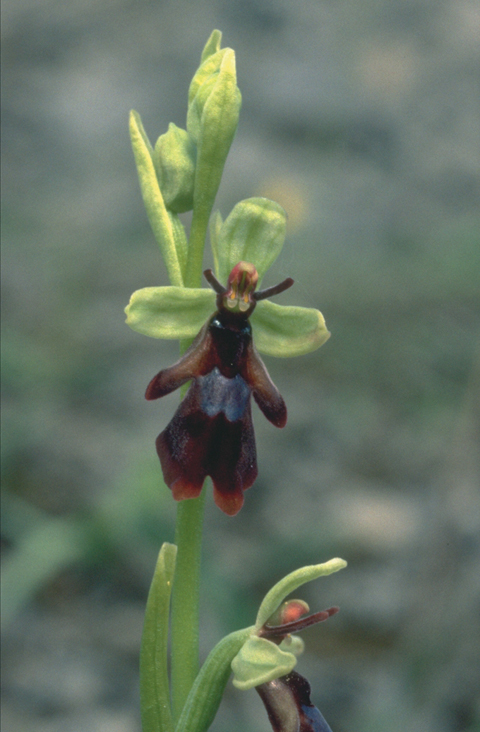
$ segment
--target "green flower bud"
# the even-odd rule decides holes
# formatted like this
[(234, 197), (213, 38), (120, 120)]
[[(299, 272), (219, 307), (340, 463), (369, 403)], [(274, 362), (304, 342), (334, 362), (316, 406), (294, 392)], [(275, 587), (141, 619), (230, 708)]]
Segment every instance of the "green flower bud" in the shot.
[(187, 129), (197, 143), (201, 132), (201, 119), (204, 106), (214, 86), (217, 81), (223, 59), (227, 51), (232, 49), (223, 48), (225, 49), (219, 49), (205, 59), (197, 70), (191, 82), (188, 94)]
[(178, 214), (193, 209), (193, 199), (196, 153), (196, 147), (194, 141), (187, 131), (177, 127), (174, 123), (170, 123), (168, 131), (158, 138), (153, 155), (153, 159), (166, 208)]
[(303, 567), (287, 575), (268, 592), (260, 606), (254, 630), (233, 659), (231, 665), (234, 674), (233, 685), (242, 690), (246, 690), (274, 680), (291, 672), (296, 664), (297, 658), (303, 651), (303, 642), (291, 636), (291, 632), (297, 632), (308, 625), (325, 620), (339, 610), (336, 606), (303, 619), (301, 617), (308, 609), (308, 604), (301, 600), (292, 600), (284, 602), (286, 596), (304, 584), (321, 576), (325, 576), (335, 572), (346, 566), (346, 562), (338, 557), (322, 564)]

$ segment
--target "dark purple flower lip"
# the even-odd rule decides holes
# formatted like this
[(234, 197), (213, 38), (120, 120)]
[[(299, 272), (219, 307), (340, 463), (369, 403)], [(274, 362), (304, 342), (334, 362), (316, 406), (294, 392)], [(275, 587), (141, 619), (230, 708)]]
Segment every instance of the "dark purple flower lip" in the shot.
[(329, 726), (317, 707), (313, 705), (310, 698), (311, 688), (308, 680), (296, 672), (292, 670), (290, 673), (273, 681), (255, 687), (264, 704), (274, 732), (332, 732)]
[(293, 284), (291, 277), (267, 290), (255, 292), (258, 276), (254, 266), (240, 261), (231, 271), (226, 289), (219, 283), (210, 269), (204, 275), (217, 294), (217, 310), (198, 333), (191, 346), (176, 364), (159, 372), (148, 385), (145, 396), (149, 400), (158, 399), (192, 380), (190, 388), (171, 421), (157, 439), (156, 445), (165, 481), (172, 491), (175, 501), (198, 497), (207, 476), (212, 478), (215, 502), (227, 515), (235, 515), (244, 504), (243, 492), (253, 485), (257, 475), (256, 448), (251, 412), (251, 394), (267, 419), (277, 427), (285, 426), (287, 419), (286, 406), (254, 345), (248, 316), (252, 313), (257, 301), (283, 291)]

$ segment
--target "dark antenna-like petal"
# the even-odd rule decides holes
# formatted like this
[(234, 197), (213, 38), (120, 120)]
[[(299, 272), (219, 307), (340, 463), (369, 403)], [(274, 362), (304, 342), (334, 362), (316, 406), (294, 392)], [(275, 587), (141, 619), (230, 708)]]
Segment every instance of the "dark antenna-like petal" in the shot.
[(334, 606), (324, 611), (320, 611), (309, 616), (301, 618), (292, 622), (276, 626), (264, 625), (260, 633), (261, 637), (275, 637), (280, 638), (288, 634), (298, 632), (311, 625), (316, 624), (325, 620), (337, 613), (339, 610), (339, 606)]
[(228, 290), (223, 286), (221, 284), (217, 279), (211, 269), (206, 269), (203, 273), (206, 279), (212, 288), (216, 293), (220, 295), (224, 295)]
[(286, 278), (285, 280), (278, 284), (269, 288), (253, 293), (253, 300), (259, 301), (281, 293), (282, 292), (290, 288), (294, 284), (294, 280), (291, 278)]

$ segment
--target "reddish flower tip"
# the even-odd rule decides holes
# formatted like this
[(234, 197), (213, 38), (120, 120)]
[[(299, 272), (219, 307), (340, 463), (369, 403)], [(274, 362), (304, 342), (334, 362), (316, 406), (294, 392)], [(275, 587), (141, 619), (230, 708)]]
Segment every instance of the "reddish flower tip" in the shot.
[(258, 274), (256, 268), (251, 263), (240, 261), (232, 270), (228, 278), (227, 289), (222, 298), (222, 303), (225, 308), (229, 310), (246, 314), (256, 305), (253, 295), (258, 282)]

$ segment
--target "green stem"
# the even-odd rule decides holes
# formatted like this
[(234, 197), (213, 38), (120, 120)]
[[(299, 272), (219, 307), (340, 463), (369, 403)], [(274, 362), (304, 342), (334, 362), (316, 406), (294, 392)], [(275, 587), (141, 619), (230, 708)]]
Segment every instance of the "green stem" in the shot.
[(172, 600), (171, 633), (171, 652), (172, 666), (171, 673), (172, 707), (174, 722), (178, 719), (199, 670), (199, 601), (201, 550), (203, 516), (205, 500), (205, 488), (199, 498), (182, 501), (178, 504), (175, 538), (177, 549), (177, 558)]
[(190, 287), (197, 287), (201, 286), (201, 281), (203, 258), (205, 242), (213, 200), (211, 205), (194, 207), (190, 232), (188, 256), (185, 279), (185, 286)]

